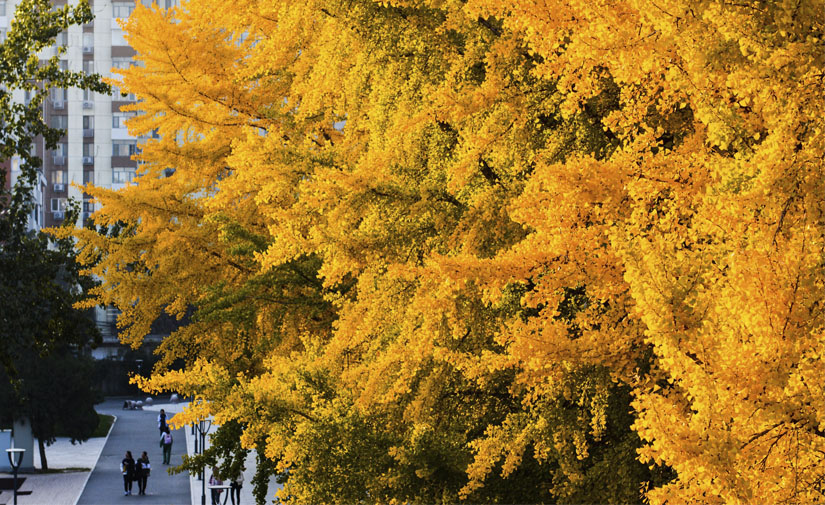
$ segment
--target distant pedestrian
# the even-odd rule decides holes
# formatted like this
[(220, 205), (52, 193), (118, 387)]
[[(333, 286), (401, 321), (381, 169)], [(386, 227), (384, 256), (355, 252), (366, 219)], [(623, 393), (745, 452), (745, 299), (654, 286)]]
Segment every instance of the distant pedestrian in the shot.
[(159, 414), (158, 417), (158, 427), (160, 434), (162, 434), (166, 431), (167, 425), (167, 417), (164, 409), (161, 409)]
[[(212, 474), (209, 480), (209, 486), (220, 486), (224, 483), (218, 478), (217, 473), (217, 468), (212, 468)], [(220, 505), (220, 496), (223, 490), (221, 489), (216, 489), (212, 488), (211, 493), (212, 505)]]
[[(233, 505), (240, 505), (240, 494), (244, 479), (243, 472), (244, 468), (242, 466), (236, 476), (232, 480), (230, 484), (230, 495), (231, 501)], [(235, 500), (237, 495), (237, 501)]]
[(130, 451), (126, 451), (125, 456), (121, 463), (120, 469), (122, 474), (124, 485), (124, 495), (126, 496), (131, 495), (132, 488), (132, 484), (135, 474), (135, 462)]
[(138, 478), (139, 491), (139, 495), (145, 495), (147, 481), (150, 474), (151, 468), (150, 462), (146, 451), (143, 451), (140, 458), (136, 461), (136, 470)]
[(167, 425), (164, 432), (160, 435), (160, 446), (163, 451), (163, 464), (170, 464), (172, 444), (173, 442), (173, 438), (169, 429)]

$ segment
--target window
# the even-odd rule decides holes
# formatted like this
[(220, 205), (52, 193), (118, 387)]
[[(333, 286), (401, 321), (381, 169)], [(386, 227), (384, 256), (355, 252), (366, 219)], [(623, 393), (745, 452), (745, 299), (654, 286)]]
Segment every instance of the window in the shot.
[(136, 140), (114, 140), (112, 145), (113, 149), (112, 156), (130, 156), (136, 153)]
[(135, 168), (131, 167), (114, 167), (112, 173), (113, 174), (112, 179), (113, 184), (119, 183), (124, 184), (132, 181), (135, 175)]
[(67, 198), (51, 198), (51, 212), (65, 211), (67, 203)]
[(86, 157), (91, 157), (95, 155), (95, 145), (92, 143), (84, 143), (83, 146), (83, 156)]
[(68, 116), (64, 115), (55, 115), (51, 117), (51, 128), (66, 130), (68, 123)]
[(126, 57), (117, 57), (112, 59), (112, 67), (119, 69), (127, 69), (134, 65), (134, 61), (130, 58)]
[(55, 42), (58, 47), (64, 47), (68, 45), (68, 35), (66, 31), (61, 31), (63, 32), (58, 33)]
[(0, 16), (6, 16), (6, 6), (7, 2), (4, 0), (0, 0)]
[(84, 60), (83, 63), (83, 72), (88, 75), (91, 74), (95, 73), (94, 62), (94, 60)]
[(85, 101), (89, 101), (93, 102), (94, 100), (94, 92), (90, 90), (83, 90), (83, 100)]
[(114, 18), (128, 18), (131, 14), (134, 9), (134, 2), (113, 2), (112, 7), (112, 14)]
[(68, 184), (67, 173), (68, 172), (59, 170), (51, 172), (51, 180), (53, 184)]
[(112, 128), (126, 128), (126, 120), (134, 116), (134, 113), (126, 112), (117, 112), (112, 114)]
[(67, 156), (68, 147), (67, 143), (63, 142), (65, 143), (58, 143), (56, 147), (53, 151), (54, 156)]
[(113, 101), (135, 101), (136, 99), (134, 93), (122, 94), (121, 90), (117, 87), (113, 86), (112, 89), (112, 97)]
[[(82, 203), (82, 212), (87, 213), (93, 213), (95, 209), (95, 205), (93, 201), (89, 199), (84, 199)], [(92, 174), (94, 173), (92, 172), (87, 172)]]
[(84, 49), (87, 48), (93, 48), (94, 44), (94, 33), (92, 32), (84, 32), (83, 35), (83, 45)]
[(128, 45), (125, 39), (124, 33), (122, 29), (115, 28), (113, 23), (113, 28), (111, 32), (111, 44), (113, 47), (118, 46), (126, 46)]
[(86, 129), (93, 129), (94, 127), (94, 116), (88, 115), (84, 115), (83, 118), (83, 128)]
[(50, 92), (52, 100), (59, 101), (66, 101), (67, 97), (67, 93), (66, 89), (62, 88), (51, 88)]
[(83, 183), (86, 184), (93, 184), (94, 182), (94, 171), (84, 171), (83, 174)]

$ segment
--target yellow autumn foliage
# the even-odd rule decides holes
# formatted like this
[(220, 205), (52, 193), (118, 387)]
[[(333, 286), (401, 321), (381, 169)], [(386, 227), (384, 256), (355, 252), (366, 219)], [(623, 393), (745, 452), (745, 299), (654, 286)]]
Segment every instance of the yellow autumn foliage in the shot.
[[(121, 71), (114, 84), (140, 97), (130, 131), (160, 134), (141, 148), (142, 176), (122, 191), (87, 188), (103, 206), (93, 217), (111, 233), (75, 230), (83, 260), (103, 279), (97, 301), (120, 307), (124, 341), (137, 346), (161, 311), (192, 320), (160, 346), (164, 361), (141, 385), (148, 391), (173, 390), (199, 399), (178, 423), (212, 413), (218, 422), (239, 421), (245, 447), (260, 447), (289, 476), (282, 495), (308, 502), (514, 501), (696, 503), (811, 503), (823, 500), (825, 417), (822, 296), (825, 285), (824, 148), (825, 4), (816, 0), (790, 2), (499, 0), (236, 2), (189, 0), (171, 11), (138, 7), (124, 27), (142, 65)], [(187, 362), (182, 372), (165, 368), (179, 357)]]

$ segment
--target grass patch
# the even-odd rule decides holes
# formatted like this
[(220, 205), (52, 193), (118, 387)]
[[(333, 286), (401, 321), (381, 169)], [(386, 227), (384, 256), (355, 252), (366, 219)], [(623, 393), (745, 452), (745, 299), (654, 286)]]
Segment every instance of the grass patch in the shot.
[(90, 438), (103, 437), (107, 435), (111, 426), (114, 421), (114, 416), (110, 415), (102, 414), (98, 413), (98, 425), (93, 433)]
[(66, 468), (54, 469), (50, 468), (45, 470), (43, 469), (36, 469), (34, 473), (39, 474), (47, 474), (70, 473), (91, 471), (91, 468), (74, 467), (70, 467)]

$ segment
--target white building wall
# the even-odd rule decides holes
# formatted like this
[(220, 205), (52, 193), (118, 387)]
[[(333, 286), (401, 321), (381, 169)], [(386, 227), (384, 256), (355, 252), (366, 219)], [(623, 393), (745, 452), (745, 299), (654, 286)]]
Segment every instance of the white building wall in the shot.
[[(112, 150), (112, 96), (95, 93), (94, 100), (95, 135), (94, 142), (95, 160), (94, 165), (95, 185), (111, 189), (112, 179), (112, 166), (111, 162)], [(112, 58), (111, 54), (112, 28), (117, 26), (112, 17), (112, 3), (108, 0), (95, 1), (94, 46), (95, 68), (104, 77), (111, 77)]]

